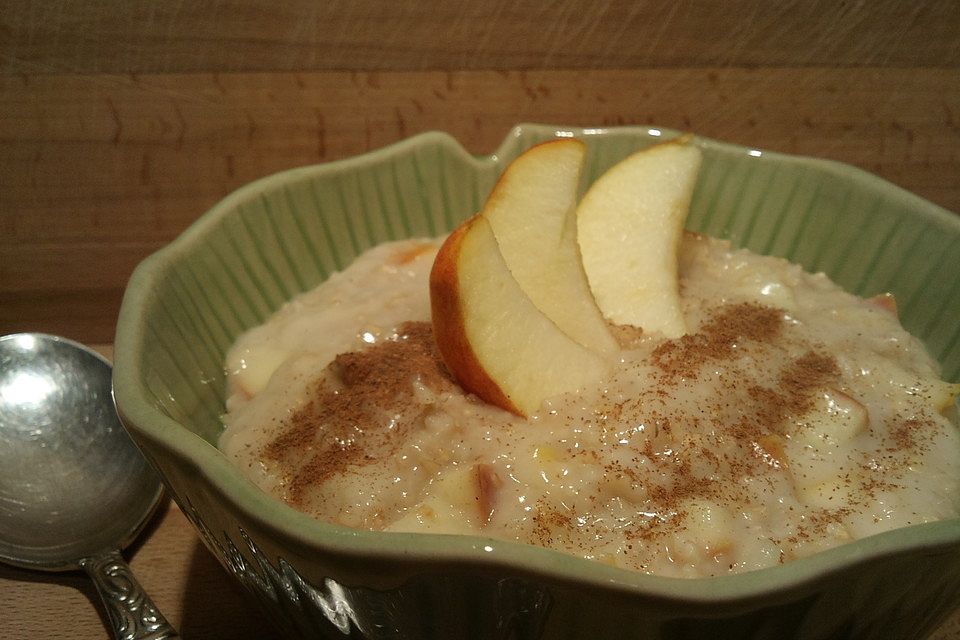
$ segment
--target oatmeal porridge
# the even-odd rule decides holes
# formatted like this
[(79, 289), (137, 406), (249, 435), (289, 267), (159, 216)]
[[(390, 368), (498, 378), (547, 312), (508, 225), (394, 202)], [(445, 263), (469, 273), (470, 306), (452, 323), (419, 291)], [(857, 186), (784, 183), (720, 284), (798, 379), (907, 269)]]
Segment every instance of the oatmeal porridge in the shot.
[(228, 355), (229, 395), (220, 447), (258, 486), (293, 507), (325, 521), (370, 530), (470, 534), (539, 545), (647, 573), (684, 577), (712, 576), (776, 565), (885, 530), (957, 516), (960, 442), (950, 417), (960, 385), (944, 383), (922, 345), (900, 327), (891, 298), (860, 299), (784, 260), (733, 249), (724, 241), (686, 234), (680, 252), (681, 301), (689, 332), (676, 340), (614, 325), (622, 350), (614, 370), (596, 386), (547, 399), (537, 412), (523, 419), (466, 394), (450, 376), (438, 354), (431, 329), (428, 277), (440, 240), (410, 240), (376, 246), (314, 290), (291, 301), (263, 325), (243, 334)]

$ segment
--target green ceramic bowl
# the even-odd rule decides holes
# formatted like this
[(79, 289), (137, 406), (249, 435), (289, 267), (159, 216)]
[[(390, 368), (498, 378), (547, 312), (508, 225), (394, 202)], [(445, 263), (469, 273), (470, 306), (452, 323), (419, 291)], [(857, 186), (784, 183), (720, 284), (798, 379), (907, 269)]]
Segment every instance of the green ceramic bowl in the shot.
[[(211, 551), (290, 636), (389, 638), (911, 638), (924, 636), (960, 603), (960, 519), (896, 530), (779, 567), (733, 576), (689, 581), (647, 576), (531, 546), (474, 537), (356, 531), (315, 521), (259, 491), (215, 448), (225, 404), (223, 356), (238, 334), (262, 321), (288, 298), (317, 284), (368, 247), (385, 240), (441, 234), (478, 209), (503, 166), (532, 144), (560, 136), (579, 136), (589, 144), (585, 184), (632, 151), (677, 134), (645, 127), (586, 129), (525, 125), (515, 128), (492, 157), (473, 157), (448, 135), (428, 133), (357, 158), (279, 173), (244, 187), (214, 207), (168, 247), (148, 258), (134, 273), (122, 305), (115, 346), (115, 396), (123, 420)], [(905, 326), (925, 341), (951, 381), (960, 379), (960, 218), (867, 173), (837, 163), (787, 156), (699, 139), (706, 157), (687, 226), (763, 253), (785, 256), (812, 271), (822, 270), (856, 294), (896, 293)]]

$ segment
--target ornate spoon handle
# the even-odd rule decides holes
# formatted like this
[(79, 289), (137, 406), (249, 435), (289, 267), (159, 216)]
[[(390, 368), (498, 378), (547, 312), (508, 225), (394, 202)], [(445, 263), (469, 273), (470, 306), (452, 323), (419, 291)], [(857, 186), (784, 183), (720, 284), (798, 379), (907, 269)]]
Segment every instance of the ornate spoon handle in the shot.
[(104, 603), (117, 640), (162, 640), (179, 638), (178, 634), (167, 622), (138, 582), (118, 551), (109, 551), (102, 554), (81, 560), (80, 565), (92, 579)]

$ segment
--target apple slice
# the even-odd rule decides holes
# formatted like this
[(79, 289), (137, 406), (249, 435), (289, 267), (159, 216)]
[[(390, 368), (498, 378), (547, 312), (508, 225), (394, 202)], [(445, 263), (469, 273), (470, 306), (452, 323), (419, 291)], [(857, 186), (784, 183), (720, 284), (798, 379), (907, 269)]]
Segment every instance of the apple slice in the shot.
[(701, 151), (685, 137), (656, 145), (633, 154), (614, 166), (594, 182), (582, 199), (577, 210), (578, 239), (590, 288), (604, 316), (615, 323), (640, 327), (646, 332), (658, 332), (670, 339), (686, 334), (686, 326), (680, 304), (677, 253), (702, 157)]
[(461, 386), (485, 401), (525, 417), (538, 409), (544, 399), (565, 392), (574, 391), (600, 379), (608, 370), (608, 360), (573, 340), (535, 306), (511, 274), (488, 221), (479, 214), (465, 222), (448, 237), (437, 255), (430, 276), (431, 311), (435, 339), (443, 360)]
[(481, 214), (490, 224), (504, 259), (516, 281), (537, 307), (575, 341), (598, 353), (611, 356), (620, 350), (591, 293), (583, 267), (576, 235), (576, 202), (578, 185), (586, 147), (582, 141), (571, 139), (561, 139), (537, 145), (526, 151), (509, 164), (488, 197)]

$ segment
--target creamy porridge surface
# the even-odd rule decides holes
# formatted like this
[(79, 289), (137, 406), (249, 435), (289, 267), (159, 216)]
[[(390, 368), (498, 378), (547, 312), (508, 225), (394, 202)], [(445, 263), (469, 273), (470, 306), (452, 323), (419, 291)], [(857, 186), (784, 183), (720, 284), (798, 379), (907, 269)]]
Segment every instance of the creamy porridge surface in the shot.
[(375, 530), (474, 534), (541, 545), (649, 573), (687, 577), (717, 575), (775, 565), (881, 531), (958, 515), (960, 440), (949, 418), (958, 386), (944, 383), (921, 344), (902, 329), (887, 300), (862, 300), (786, 261), (731, 249), (726, 242), (688, 234), (683, 240), (680, 269), (682, 298), (690, 334), (671, 341), (627, 327), (614, 328), (623, 348), (618, 368), (597, 387), (549, 399), (539, 412), (524, 420), (465, 394), (449, 377), (433, 345), (427, 278), (440, 241), (405, 241), (377, 246), (314, 290), (290, 302), (269, 321), (242, 336), (227, 356), (230, 390), (221, 449), (260, 487), (296, 508), (326, 521)]

